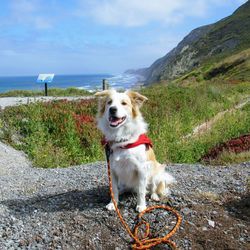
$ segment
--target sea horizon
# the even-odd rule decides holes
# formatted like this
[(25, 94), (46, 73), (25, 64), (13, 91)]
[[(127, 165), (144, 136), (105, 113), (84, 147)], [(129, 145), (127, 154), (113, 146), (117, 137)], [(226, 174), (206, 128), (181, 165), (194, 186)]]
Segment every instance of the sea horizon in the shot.
[[(102, 80), (106, 79), (112, 88), (121, 89), (128, 89), (134, 86), (140, 79), (139, 75), (127, 74), (115, 74), (105, 74), (60, 74), (55, 76), (52, 82), (48, 84), (48, 88), (65, 88), (74, 87), (80, 89), (84, 89), (89, 91), (93, 91), (102, 88)], [(28, 75), (26, 76), (0, 76), (0, 93), (1, 93), (13, 90), (44, 90), (44, 83), (37, 83), (37, 75)]]

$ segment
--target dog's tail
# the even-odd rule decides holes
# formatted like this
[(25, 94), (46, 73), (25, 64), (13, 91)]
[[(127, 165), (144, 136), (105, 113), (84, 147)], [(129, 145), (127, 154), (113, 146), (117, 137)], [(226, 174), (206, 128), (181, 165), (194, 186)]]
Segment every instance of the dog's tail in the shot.
[(171, 185), (175, 184), (176, 182), (175, 178), (169, 173), (165, 171), (161, 173), (158, 173), (155, 177), (155, 179), (157, 187), (157, 194), (159, 194), (161, 196), (165, 196), (169, 194), (170, 192), (168, 188)]

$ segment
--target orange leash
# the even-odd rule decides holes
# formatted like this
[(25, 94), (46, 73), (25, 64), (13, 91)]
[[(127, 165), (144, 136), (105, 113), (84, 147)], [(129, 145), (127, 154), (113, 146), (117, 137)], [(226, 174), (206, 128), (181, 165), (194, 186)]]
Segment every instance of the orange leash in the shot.
[[(109, 157), (110, 153), (109, 149), (106, 147), (106, 151), (108, 170), (109, 185), (110, 193), (112, 201), (114, 204), (116, 212), (122, 224), (130, 236), (134, 241), (132, 248), (134, 250), (150, 249), (150, 248), (160, 244), (166, 244), (170, 245), (173, 249), (176, 249), (176, 244), (172, 241), (169, 238), (173, 236), (176, 232), (180, 226), (182, 219), (181, 217), (175, 210), (168, 206), (162, 205), (157, 205), (149, 207), (143, 211), (138, 215), (138, 219), (141, 221), (135, 226), (133, 234), (132, 232), (128, 225), (124, 220), (117, 205), (117, 203), (114, 197), (114, 195), (112, 187), (112, 181), (110, 163)], [(155, 238), (148, 238), (150, 231), (150, 224), (143, 219), (142, 218), (143, 215), (156, 209), (163, 209), (170, 212), (175, 215), (176, 219), (176, 223), (172, 230), (163, 237)], [(146, 228), (146, 233), (145, 231), (144, 236), (141, 240), (138, 235), (139, 227), (144, 224)]]

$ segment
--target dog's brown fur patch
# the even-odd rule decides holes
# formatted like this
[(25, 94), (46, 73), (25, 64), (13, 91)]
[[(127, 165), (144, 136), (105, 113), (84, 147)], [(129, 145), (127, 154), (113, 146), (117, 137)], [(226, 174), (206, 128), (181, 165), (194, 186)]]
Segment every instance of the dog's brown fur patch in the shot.
[(102, 117), (105, 111), (107, 99), (107, 97), (102, 99), (99, 101), (99, 111), (98, 116), (101, 117)]
[(149, 148), (146, 152), (147, 158), (148, 161), (152, 161), (155, 162), (156, 160), (156, 158), (153, 150), (150, 146)]
[(111, 91), (109, 90), (103, 90), (105, 91), (98, 92), (94, 94), (94, 96), (101, 97), (103, 98), (99, 98), (99, 101), (98, 106), (99, 104), (98, 111), (98, 117), (100, 117), (104, 114), (106, 106), (106, 103), (108, 98), (111, 94)]
[(140, 113), (139, 109), (146, 100), (148, 100), (147, 97), (144, 96), (136, 92), (132, 91), (126, 91), (126, 93), (129, 97), (131, 101), (132, 107), (132, 112), (133, 118), (136, 118)]
[[(155, 154), (152, 148), (151, 147), (146, 151), (147, 159), (147, 160), (152, 162), (152, 176), (153, 176), (162, 171), (164, 167), (156, 160)], [(166, 186), (164, 182), (160, 182), (158, 186), (157, 185), (156, 193), (161, 196), (163, 196), (166, 188)]]

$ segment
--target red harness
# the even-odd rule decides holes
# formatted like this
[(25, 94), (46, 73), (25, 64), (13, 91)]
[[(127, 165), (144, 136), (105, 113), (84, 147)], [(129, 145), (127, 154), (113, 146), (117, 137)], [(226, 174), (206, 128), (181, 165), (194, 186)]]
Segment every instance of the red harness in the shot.
[[(136, 147), (140, 145), (145, 144), (147, 148), (151, 147), (152, 148), (153, 146), (152, 141), (148, 138), (146, 134), (142, 134), (138, 137), (137, 141), (134, 142), (121, 147), (123, 149), (128, 149)], [(101, 142), (104, 146), (110, 143), (109, 141), (106, 141), (105, 137)]]

